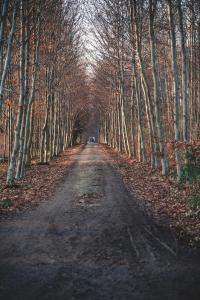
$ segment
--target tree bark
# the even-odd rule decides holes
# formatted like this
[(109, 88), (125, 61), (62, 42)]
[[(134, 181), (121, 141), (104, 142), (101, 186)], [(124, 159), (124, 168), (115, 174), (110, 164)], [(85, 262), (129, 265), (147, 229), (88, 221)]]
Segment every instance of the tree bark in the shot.
[(18, 109), (17, 122), (15, 132), (15, 139), (13, 149), (7, 175), (7, 185), (11, 186), (12, 185), (13, 185), (15, 175), (17, 159), (20, 143), (20, 134), (22, 125), (23, 111), (24, 106), (25, 88), (25, 25), (24, 4), (24, 0), (21, 0), (20, 3), (20, 92)]
[(161, 101), (160, 97), (159, 84), (158, 74), (157, 67), (156, 48), (154, 28), (154, 20), (156, 7), (156, 3), (155, 0), (150, 0), (149, 5), (149, 9), (150, 25), (149, 29), (150, 33), (151, 55), (152, 71), (153, 75), (154, 89), (154, 104), (156, 121), (158, 136), (159, 142), (160, 154), (162, 169), (162, 175), (167, 175), (168, 172), (167, 167), (168, 165), (166, 161), (166, 157), (164, 144), (163, 137), (163, 129), (161, 121), (160, 112)]
[[(14, 9), (12, 19), (12, 24), (8, 39), (7, 46), (6, 56), (3, 68), (0, 79), (0, 113), (1, 113), (3, 102), (4, 86), (8, 69), (10, 62), (10, 58), (13, 41), (14, 33), (15, 35), (16, 25), (16, 18), (18, 7), (19, 0), (16, 0), (14, 7)], [(2, 56), (1, 52), (0, 54), (0, 58)], [(1, 65), (1, 61), (0, 63)]]
[(189, 136), (189, 108), (188, 89), (189, 72), (188, 67), (188, 61), (186, 45), (186, 41), (184, 29), (183, 24), (183, 16), (182, 9), (181, 4), (182, 6), (182, 2), (181, 0), (177, 0), (177, 4), (179, 17), (179, 23), (180, 31), (181, 45), (182, 65), (182, 87), (183, 107), (183, 138), (186, 144), (188, 142)]
[(176, 53), (176, 40), (175, 33), (174, 18), (173, 5), (171, 0), (167, 0), (168, 6), (168, 13), (170, 29), (171, 48), (172, 66), (173, 87), (174, 105), (174, 132), (175, 136), (174, 145), (175, 158), (176, 162), (177, 176), (178, 181), (182, 180), (181, 179), (181, 167), (179, 151), (178, 147), (178, 143), (180, 138), (179, 119), (179, 106), (180, 102), (179, 87), (179, 82), (178, 71)]

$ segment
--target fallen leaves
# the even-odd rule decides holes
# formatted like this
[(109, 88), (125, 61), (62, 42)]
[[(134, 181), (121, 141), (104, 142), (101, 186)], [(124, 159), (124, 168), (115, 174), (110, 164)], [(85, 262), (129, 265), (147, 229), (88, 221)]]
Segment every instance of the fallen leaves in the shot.
[(74, 161), (74, 155), (78, 154), (83, 147), (82, 145), (70, 148), (61, 155), (55, 158), (47, 164), (43, 165), (37, 164), (37, 160), (33, 162), (29, 169), (27, 169), (25, 178), (17, 184), (14, 188), (6, 187), (6, 180), (7, 166), (5, 163), (0, 165), (0, 212), (5, 213), (30, 206), (35, 205), (41, 201), (48, 199), (48, 198), (54, 190), (66, 173), (70, 166)]
[(106, 147), (106, 151), (109, 151), (111, 159), (111, 163), (118, 171), (122, 176), (125, 183), (128, 189), (142, 205), (144, 204), (150, 214), (154, 216), (157, 220), (162, 218), (169, 220), (171, 227), (177, 232), (180, 237), (184, 237), (191, 244), (200, 240), (200, 211), (192, 209), (188, 206), (187, 200), (192, 191), (191, 186), (185, 186), (180, 188), (171, 178), (165, 178), (160, 175), (160, 173), (153, 170), (146, 164), (142, 164), (132, 160), (125, 155), (121, 154), (110, 148)]

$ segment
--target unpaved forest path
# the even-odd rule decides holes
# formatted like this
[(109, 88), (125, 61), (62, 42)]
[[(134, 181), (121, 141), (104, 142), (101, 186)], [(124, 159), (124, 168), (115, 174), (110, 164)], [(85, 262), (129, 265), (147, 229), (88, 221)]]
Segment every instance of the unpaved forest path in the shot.
[(83, 151), (77, 155), (75, 163), (51, 200), (42, 203), (37, 207), (27, 211), (23, 211), (2, 221), (0, 225), (0, 299), (38, 300), (43, 299), (49, 300), (66, 299), (94, 300), (98, 299), (119, 300), (138, 300), (143, 299), (147, 300), (156, 299), (161, 300), (188, 299), (192, 300), (200, 299), (200, 268), (199, 259), (191, 251), (180, 248), (177, 257), (170, 249), (175, 250), (175, 243), (174, 238), (169, 229), (154, 224), (153, 220), (144, 213), (126, 189), (121, 178), (109, 164), (109, 155), (104, 152), (101, 146), (95, 145), (87, 145)]

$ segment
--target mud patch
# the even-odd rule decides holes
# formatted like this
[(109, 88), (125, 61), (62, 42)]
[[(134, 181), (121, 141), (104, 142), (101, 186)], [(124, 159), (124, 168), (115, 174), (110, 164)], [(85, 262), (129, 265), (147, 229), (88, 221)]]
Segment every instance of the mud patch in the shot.
[(82, 206), (100, 206), (100, 201), (102, 198), (102, 194), (94, 192), (88, 192), (90, 193), (85, 193), (79, 196), (78, 198), (77, 205)]

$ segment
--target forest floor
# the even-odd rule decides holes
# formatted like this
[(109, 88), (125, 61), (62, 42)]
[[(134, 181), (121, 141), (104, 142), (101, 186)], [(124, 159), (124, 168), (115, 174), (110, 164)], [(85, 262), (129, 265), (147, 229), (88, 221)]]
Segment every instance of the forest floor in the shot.
[[(110, 163), (122, 176), (125, 184), (130, 193), (136, 196), (139, 204), (146, 208), (148, 213), (152, 215), (155, 220), (157, 219), (167, 223), (174, 229), (180, 238), (183, 238), (192, 245), (199, 245), (200, 237), (200, 209), (191, 207), (188, 203), (189, 197), (193, 190), (190, 185), (177, 185), (176, 180), (168, 177), (163, 177), (148, 165), (141, 164), (114, 150), (104, 145), (105, 152), (109, 152), (110, 158)], [(74, 163), (74, 157), (83, 150), (84, 144), (67, 149), (61, 156), (55, 158), (46, 165), (39, 165), (37, 160), (33, 161), (31, 167), (27, 168), (25, 178), (13, 188), (6, 188), (7, 163), (0, 163), (0, 215), (5, 214), (28, 208), (39, 204), (41, 200), (48, 199), (55, 190), (58, 184), (64, 177), (69, 168)]]
[(14, 212), (17, 210), (24, 209), (28, 209), (28, 208), (38, 204), (43, 200), (48, 199), (54, 191), (58, 184), (63, 178), (70, 167), (74, 161), (74, 156), (78, 153), (80, 153), (84, 146), (80, 145), (68, 149), (62, 154), (52, 160), (46, 165), (42, 165), (38, 164), (38, 160), (32, 161), (32, 165), (26, 170), (26, 175), (22, 181), (16, 182), (16, 185), (12, 188), (6, 187), (7, 163), (0, 163), (0, 215)]
[(147, 209), (148, 213), (152, 215), (154, 219), (168, 224), (176, 233), (179, 237), (185, 239), (191, 246), (199, 246), (200, 238), (200, 208), (196, 207), (192, 207), (189, 203), (190, 196), (196, 192), (196, 186), (188, 184), (183, 185), (177, 184), (176, 179), (172, 177), (167, 177), (161, 176), (160, 172), (154, 170), (147, 164), (139, 163), (131, 159), (126, 155), (120, 154), (116, 151), (108, 147), (105, 147), (106, 152), (108, 151), (112, 159), (111, 162), (112, 166), (122, 175), (124, 182), (128, 190), (137, 198), (138, 204)]
[[(148, 212), (148, 205), (144, 206), (137, 194), (131, 194), (125, 185), (122, 177), (113, 166), (116, 160), (115, 155), (100, 145), (88, 145), (71, 157), (70, 172), (63, 171), (62, 181), (48, 201), (43, 201), (36, 206), (25, 210), (19, 210), (14, 214), (8, 214), (2, 218), (0, 226), (0, 298), (7, 300), (11, 299), (50, 300), (60, 299), (79, 300), (130, 300), (134, 299), (141, 300), (200, 300), (200, 261), (199, 250), (189, 246), (179, 239), (167, 222), (162, 222), (162, 216), (156, 218)], [(71, 156), (65, 156), (66, 161)], [(146, 186), (145, 180), (141, 185)]]

